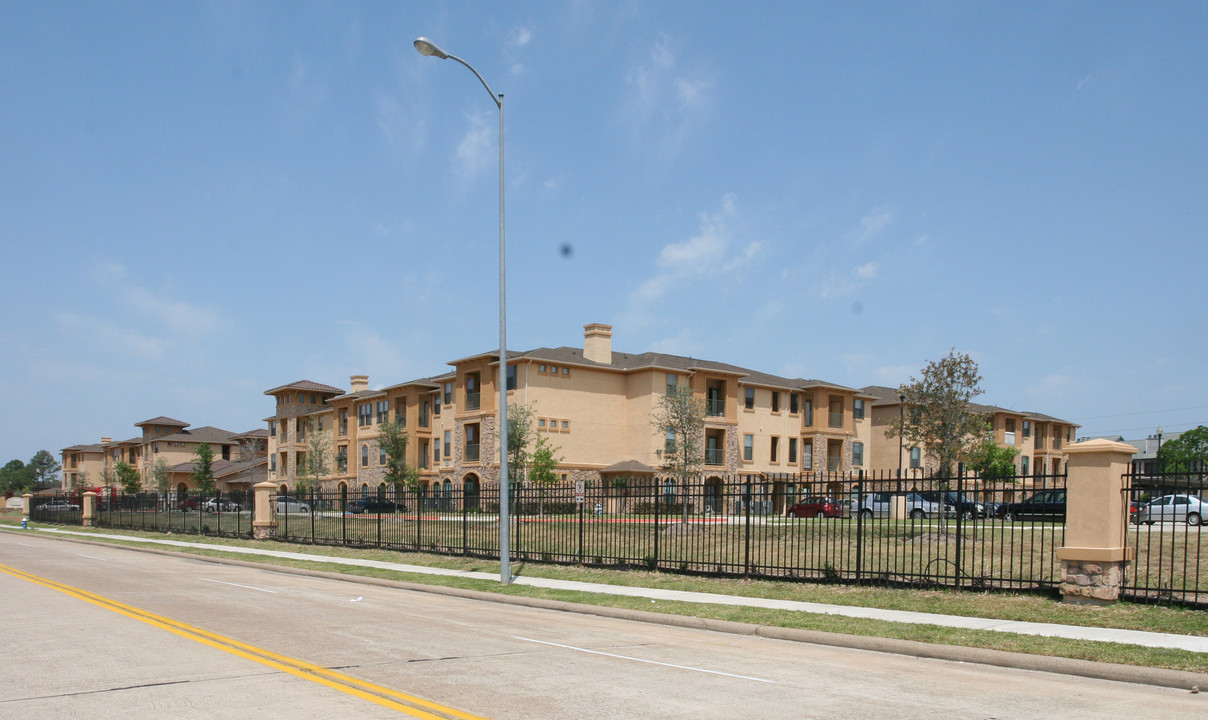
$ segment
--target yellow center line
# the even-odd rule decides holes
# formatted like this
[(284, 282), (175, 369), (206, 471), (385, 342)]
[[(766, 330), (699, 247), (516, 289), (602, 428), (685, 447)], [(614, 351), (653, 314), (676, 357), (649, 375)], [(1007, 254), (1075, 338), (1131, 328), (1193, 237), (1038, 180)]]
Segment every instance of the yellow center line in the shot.
[(44, 586), (200, 643), (287, 673), (425, 720), (447, 720), (454, 717), (463, 720), (482, 720), (481, 716), (471, 714), (347, 675), (224, 636), (102, 596), (0, 564), (0, 572)]

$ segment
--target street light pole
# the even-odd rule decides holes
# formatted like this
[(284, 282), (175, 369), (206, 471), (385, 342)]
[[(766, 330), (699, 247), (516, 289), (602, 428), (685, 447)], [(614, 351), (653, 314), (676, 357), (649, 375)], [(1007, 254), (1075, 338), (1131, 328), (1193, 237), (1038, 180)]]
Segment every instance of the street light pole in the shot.
[(506, 262), (505, 217), (504, 132), (504, 96), (493, 92), (487, 83), (474, 67), (465, 61), (446, 52), (426, 38), (418, 37), (413, 44), (420, 54), (441, 59), (452, 59), (469, 69), (480, 81), (499, 110), (499, 356), (498, 385), (499, 393), (497, 425), (499, 429), (500, 479), (500, 584), (509, 585), (512, 578), (510, 568), (510, 508), (508, 464), (507, 378), (506, 323)]
[(898, 479), (898, 489), (900, 492), (902, 485), (903, 461), (904, 446), (903, 441), (904, 429), (904, 420), (905, 394), (899, 394), (900, 406), (899, 439), (899, 456)]

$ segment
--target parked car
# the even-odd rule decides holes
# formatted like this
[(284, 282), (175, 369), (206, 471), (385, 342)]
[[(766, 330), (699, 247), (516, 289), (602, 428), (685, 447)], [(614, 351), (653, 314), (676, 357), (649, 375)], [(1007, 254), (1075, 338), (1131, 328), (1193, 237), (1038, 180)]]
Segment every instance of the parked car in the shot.
[(287, 496), (276, 496), (276, 511), (280, 514), (309, 514), (311, 511), (309, 504)]
[(178, 509), (182, 511), (196, 511), (203, 505), (202, 501), (196, 498), (187, 498), (179, 502)]
[(1189, 526), (1200, 526), (1204, 521), (1205, 515), (1208, 511), (1208, 502), (1194, 495), (1182, 494), (1174, 494), (1156, 498), (1138, 508), (1134, 522), (1151, 525), (1157, 522), (1184, 522)]
[(842, 506), (838, 500), (828, 497), (816, 497), (812, 496), (805, 498), (789, 507), (786, 511), (786, 515), (799, 518), (812, 518), (820, 516), (831, 518), (843, 517)]
[(905, 514), (912, 519), (939, 517), (941, 513), (945, 515), (952, 515), (956, 512), (951, 505), (937, 503), (926, 499), (916, 492), (903, 493), (877, 492), (865, 495), (862, 500), (856, 499), (851, 500), (851, 513), (866, 519), (875, 518), (888, 518), (892, 516), (892, 509), (896, 498), (905, 498)]
[(42, 510), (49, 512), (55, 512), (76, 511), (80, 510), (80, 506), (63, 499), (55, 499), (37, 506)]
[(1047, 521), (1064, 521), (1066, 513), (1066, 491), (1053, 489), (1040, 491), (1024, 501), (1004, 503), (995, 509), (995, 515), (1008, 522), (1018, 520), (1029, 519)]
[(227, 499), (215, 497), (205, 502), (203, 508), (207, 512), (211, 513), (226, 512), (240, 512), (242, 509), (240, 504)]
[(941, 494), (944, 498), (944, 504), (951, 506), (954, 510), (954, 514), (958, 514), (964, 519), (983, 518), (987, 517), (987, 510), (985, 505), (954, 491), (923, 491), (918, 494), (932, 503), (940, 502)]
[(347, 507), (348, 512), (353, 514), (370, 513), (391, 513), (405, 511), (405, 508), (400, 508), (394, 501), (373, 497), (367, 497), (354, 500), (349, 503)]

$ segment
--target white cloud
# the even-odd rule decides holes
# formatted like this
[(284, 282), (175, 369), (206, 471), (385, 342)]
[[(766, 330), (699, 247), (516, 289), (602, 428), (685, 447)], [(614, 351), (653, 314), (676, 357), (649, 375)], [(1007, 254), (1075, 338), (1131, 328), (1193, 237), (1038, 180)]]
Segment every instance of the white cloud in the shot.
[(483, 170), (495, 156), (496, 149), (492, 145), (493, 137), (491, 127), (486, 115), (478, 113), (467, 116), (471, 126), (457, 147), (456, 157), (465, 176), (473, 177)]
[(69, 312), (54, 312), (52, 317), (74, 345), (86, 354), (98, 353), (156, 360), (164, 356), (169, 346), (168, 342), (161, 338), (156, 338), (102, 318), (91, 317)]
[(646, 156), (652, 156), (667, 164), (680, 156), (695, 134), (695, 129), (711, 110), (713, 85), (703, 71), (683, 68), (680, 53), (673, 39), (664, 34), (644, 58), (630, 67), (625, 76), (627, 94), (621, 104), (619, 122), (631, 134), (633, 144)]
[(686, 286), (696, 279), (730, 274), (753, 261), (761, 254), (763, 245), (757, 241), (748, 243), (737, 250), (733, 248), (733, 234), (728, 223), (735, 218), (737, 211), (736, 199), (731, 193), (722, 198), (720, 212), (702, 215), (699, 233), (685, 241), (665, 244), (655, 261), (656, 273), (639, 284), (628, 296), (632, 315), (643, 316), (647, 307), (678, 288)]
[(853, 245), (860, 246), (879, 235), (890, 223), (892, 219), (892, 214), (889, 210), (880, 209), (872, 212), (861, 218), (856, 229), (852, 234)]
[(854, 268), (845, 274), (834, 272), (823, 282), (818, 292), (823, 299), (843, 297), (855, 293), (877, 277), (879, 270), (879, 264), (875, 262), (869, 262)]
[(523, 26), (514, 29), (511, 38), (513, 46), (518, 48), (526, 46), (532, 40), (532, 28)]

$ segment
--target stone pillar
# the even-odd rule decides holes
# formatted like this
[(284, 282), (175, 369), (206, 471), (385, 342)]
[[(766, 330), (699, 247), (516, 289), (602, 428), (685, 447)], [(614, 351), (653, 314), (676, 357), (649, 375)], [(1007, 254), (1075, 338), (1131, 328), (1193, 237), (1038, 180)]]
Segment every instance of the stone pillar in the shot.
[(1135, 550), (1124, 547), (1128, 515), (1127, 501), (1123, 493), (1125, 479), (1135, 447), (1127, 444), (1099, 439), (1074, 444), (1067, 448), (1067, 502), (1065, 546), (1057, 549), (1063, 572), (1060, 590), (1064, 601), (1085, 604), (1108, 604), (1118, 600), (1128, 565), (1135, 556)]
[(275, 500), (277, 485), (269, 480), (253, 486), (254, 492), (253, 538), (263, 540), (275, 537), (278, 524), (276, 519)]
[(83, 493), (82, 502), (82, 527), (93, 527), (96, 515), (96, 505), (97, 493), (93, 491), (88, 491)]
[(29, 493), (26, 493), (22, 495), (23, 506), (22, 511), (24, 518), (29, 518), (31, 514), (33, 495)]

